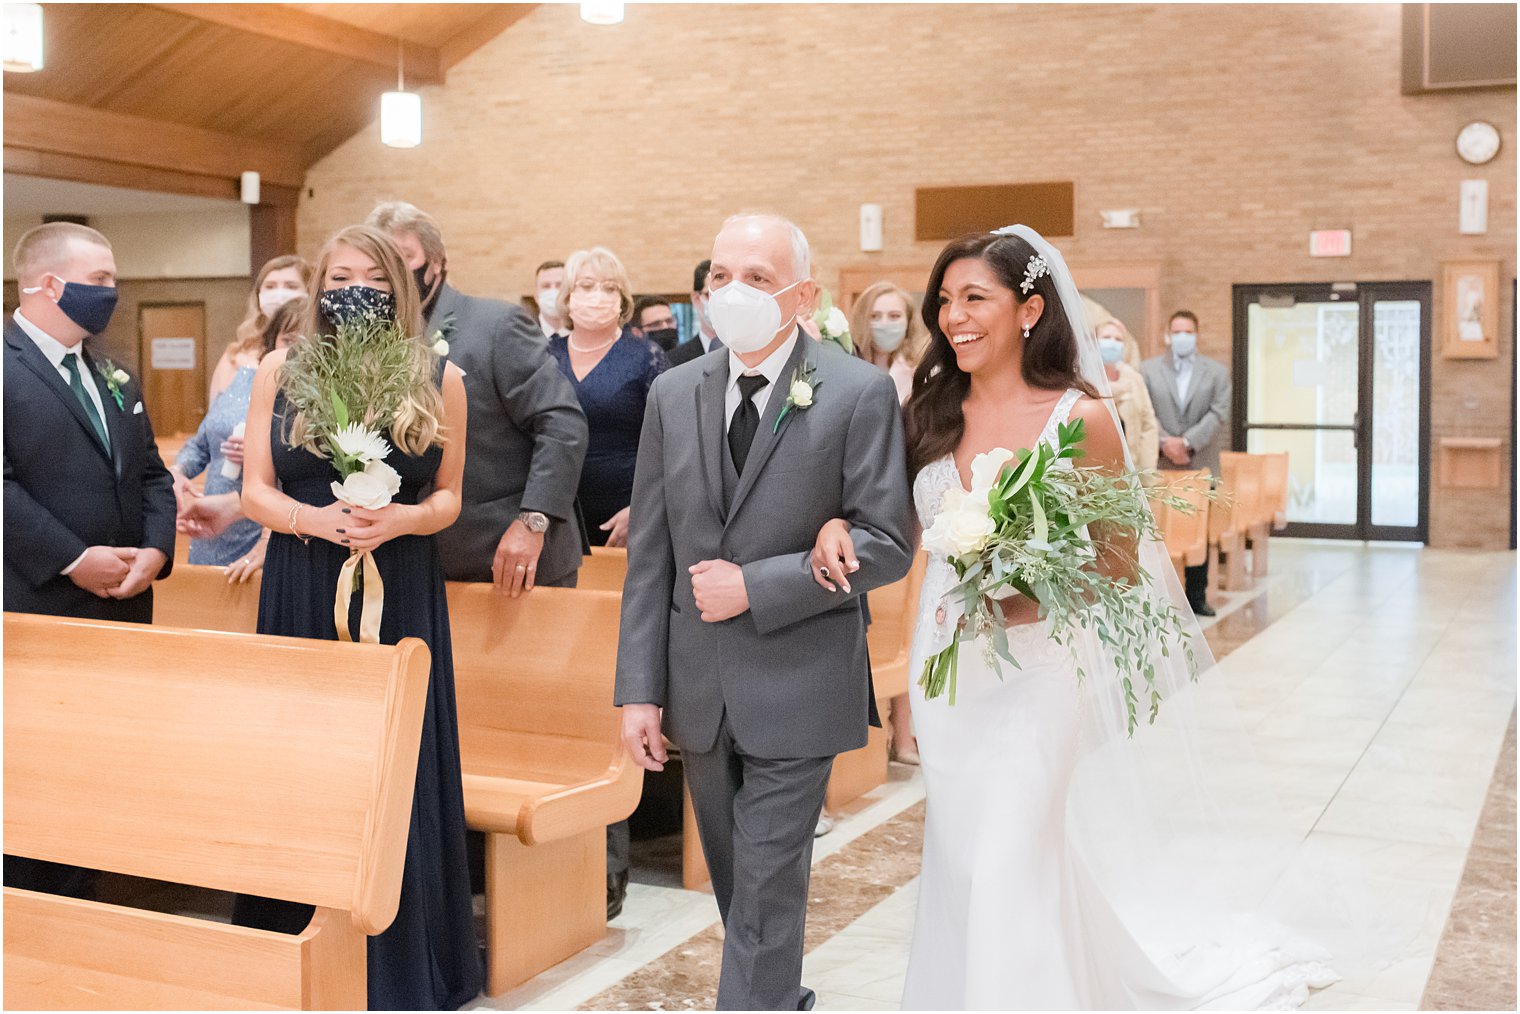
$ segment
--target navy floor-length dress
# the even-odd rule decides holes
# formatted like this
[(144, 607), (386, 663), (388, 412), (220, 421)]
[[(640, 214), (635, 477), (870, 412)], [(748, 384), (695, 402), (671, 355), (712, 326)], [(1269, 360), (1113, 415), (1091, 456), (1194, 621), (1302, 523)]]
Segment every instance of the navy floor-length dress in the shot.
[[(373, 553), (385, 587), (380, 642), (391, 645), (413, 635), (428, 645), (432, 660), (398, 914), (388, 930), (368, 939), (368, 1005), (371, 1010), (454, 1010), (479, 996), (483, 978), (469, 883), (450, 631), (444, 577), (431, 536), (404, 536), (381, 545)], [(276, 531), (268, 544), (258, 615), (259, 633), (336, 640), (333, 607), (339, 571), (350, 551), (315, 537), (308, 543)], [(283, 440), (284, 398), (277, 396), (271, 443), (275, 474), (286, 495), (319, 508), (335, 501), (330, 485), (338, 477), (331, 462)], [(235, 922), (297, 933), (310, 921), (311, 907), (244, 896), (237, 900)], [(386, 460), (402, 477), (397, 503), (415, 504), (428, 493), (443, 454), (436, 446), (418, 457), (394, 449)], [(360, 594), (353, 595), (350, 633), (357, 641)]]

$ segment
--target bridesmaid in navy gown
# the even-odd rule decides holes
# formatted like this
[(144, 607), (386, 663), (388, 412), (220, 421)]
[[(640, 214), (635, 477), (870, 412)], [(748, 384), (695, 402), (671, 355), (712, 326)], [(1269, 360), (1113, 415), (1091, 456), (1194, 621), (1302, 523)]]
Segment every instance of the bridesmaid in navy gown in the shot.
[[(457, 518), (464, 453), (465, 393), (458, 369), (439, 360), (432, 382), (441, 388), (440, 438), (417, 454), (402, 450), (395, 434), (386, 434), (393, 449), (385, 461), (401, 475), (401, 490), (389, 506), (369, 512), (337, 503), (330, 487), (337, 475), (332, 462), (286, 440), (289, 407), (278, 384), (283, 353), (267, 356), (256, 379), (245, 451), (244, 511), (273, 530), (267, 550), (258, 622), (259, 633), (337, 640), (332, 609), (339, 570), (353, 548), (371, 549), (385, 588), (379, 641), (389, 645), (409, 636), (421, 638), (431, 650), (432, 666), (423, 725), (398, 915), (388, 929), (368, 940), (368, 1000), (370, 1010), (454, 1010), (478, 997), (483, 979), (469, 886), (449, 622), (444, 580), (432, 535)], [(390, 313), (422, 333), (415, 283), (388, 237), (362, 226), (339, 232), (322, 252), (315, 278), (319, 291), (307, 333), (331, 333), (333, 323), (357, 313)], [(237, 899), (235, 922), (287, 932), (300, 932), (311, 918), (311, 907), (244, 896)], [(360, 595), (354, 596), (349, 619), (350, 635), (357, 641)]]

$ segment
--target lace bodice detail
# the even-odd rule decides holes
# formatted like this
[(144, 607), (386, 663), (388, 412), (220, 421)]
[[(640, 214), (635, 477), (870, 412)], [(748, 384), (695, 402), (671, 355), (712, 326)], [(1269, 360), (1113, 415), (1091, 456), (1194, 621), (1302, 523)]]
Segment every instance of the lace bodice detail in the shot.
[[(913, 489), (914, 504), (921, 527), (926, 530), (932, 525), (938, 513), (946, 490), (961, 487), (961, 479), (952, 452), (924, 467), (915, 479)], [(1069, 421), (1071, 409), (1083, 392), (1071, 388), (1062, 395), (1036, 442), (1055, 446), (1059, 427)], [(1069, 458), (1056, 462), (1056, 467), (1072, 468)]]

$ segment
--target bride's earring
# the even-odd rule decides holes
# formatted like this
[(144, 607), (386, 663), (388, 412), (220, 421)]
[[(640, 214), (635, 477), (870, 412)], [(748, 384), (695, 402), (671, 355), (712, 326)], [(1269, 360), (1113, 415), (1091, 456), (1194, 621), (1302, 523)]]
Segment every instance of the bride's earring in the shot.
[(1023, 326), (1023, 336), (1026, 340), (1030, 338), (1030, 328), (1027, 326)]

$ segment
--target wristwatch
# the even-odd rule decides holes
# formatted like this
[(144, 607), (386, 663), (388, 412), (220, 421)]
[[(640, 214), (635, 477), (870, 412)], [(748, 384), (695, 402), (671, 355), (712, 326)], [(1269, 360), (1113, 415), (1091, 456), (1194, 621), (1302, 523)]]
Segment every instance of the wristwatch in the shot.
[(546, 514), (536, 511), (521, 511), (516, 519), (521, 521), (530, 532), (541, 534), (547, 531), (551, 520)]

